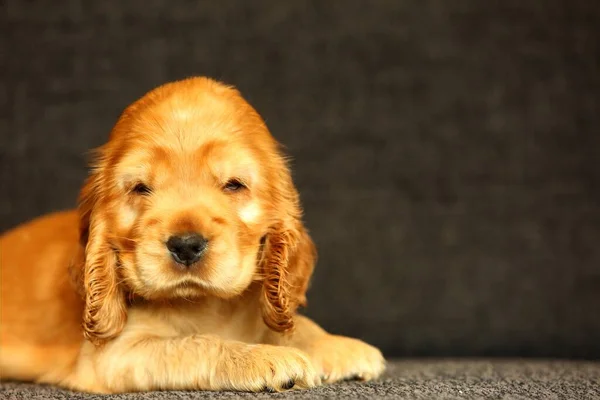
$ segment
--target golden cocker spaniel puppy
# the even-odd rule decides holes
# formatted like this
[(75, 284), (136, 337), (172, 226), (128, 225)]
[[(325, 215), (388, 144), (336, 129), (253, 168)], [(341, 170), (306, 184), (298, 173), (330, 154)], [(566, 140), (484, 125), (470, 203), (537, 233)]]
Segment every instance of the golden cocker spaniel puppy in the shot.
[(206, 78), (193, 78), (160, 86), (127, 108), (118, 120), (107, 143), (98, 149), (92, 171), (80, 194), (78, 210), (51, 214), (17, 227), (0, 237), (1, 285), (0, 378), (52, 383), (76, 390), (102, 393), (178, 389), (262, 391), (306, 388), (351, 377), (368, 380), (380, 376), (385, 362), (379, 350), (358, 340), (328, 334), (315, 323), (295, 312), (303, 303), (316, 256), (313, 243), (302, 223), (299, 199), (284, 158), (260, 116), (235, 89)]

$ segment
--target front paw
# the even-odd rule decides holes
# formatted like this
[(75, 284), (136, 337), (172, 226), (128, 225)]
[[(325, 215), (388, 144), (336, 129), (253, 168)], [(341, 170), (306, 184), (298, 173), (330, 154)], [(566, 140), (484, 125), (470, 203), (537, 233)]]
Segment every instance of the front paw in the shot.
[(382, 354), (378, 349), (359, 340), (341, 336), (328, 335), (323, 338), (316, 341), (307, 350), (315, 367), (321, 375), (323, 382), (330, 383), (342, 380), (351, 379), (357, 379), (366, 381), (378, 378), (383, 372), (385, 368), (385, 360)]
[(236, 390), (258, 392), (262, 391), (277, 392), (295, 388), (311, 388), (321, 384), (320, 376), (312, 364), (307, 354), (297, 349), (283, 346), (259, 345), (251, 345), (242, 344), (230, 349), (228, 356), (224, 358), (219, 370), (217, 388), (228, 390)]

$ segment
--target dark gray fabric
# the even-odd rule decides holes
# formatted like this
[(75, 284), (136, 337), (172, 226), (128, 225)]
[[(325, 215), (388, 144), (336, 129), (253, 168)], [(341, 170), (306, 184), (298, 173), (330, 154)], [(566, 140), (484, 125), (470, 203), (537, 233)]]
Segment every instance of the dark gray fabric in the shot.
[(257, 1), (217, 2), (153, 0), (37, 1), (4, 0), (0, 19), (2, 80), (0, 90), (0, 230), (48, 211), (72, 206), (84, 175), (85, 151), (102, 143), (123, 107), (158, 84), (192, 75), (208, 75), (237, 85), (267, 121), (275, 136), (287, 146), (306, 210), (306, 220), (321, 253), (306, 311), (329, 330), (360, 337), (383, 348), (387, 355), (520, 355), (600, 358), (600, 100), (600, 2), (591, 0), (501, 1), (462, 0), (368, 1)]
[(580, 400), (600, 398), (600, 363), (576, 362), (501, 360), (442, 361), (430, 360), (391, 361), (387, 375), (378, 381), (366, 383), (356, 382), (348, 382), (316, 388), (316, 389), (275, 394), (258, 394), (227, 392), (207, 392), (189, 391), (157, 392), (103, 396), (75, 393), (58, 389), (53, 387), (11, 383), (0, 384), (0, 397), (4, 399), (85, 399), (89, 400), (98, 399), (112, 400), (123, 399), (213, 399), (247, 398), (314, 399), (347, 398), (377, 399), (382, 398), (409, 399), (413, 400), (424, 399), (576, 399)]

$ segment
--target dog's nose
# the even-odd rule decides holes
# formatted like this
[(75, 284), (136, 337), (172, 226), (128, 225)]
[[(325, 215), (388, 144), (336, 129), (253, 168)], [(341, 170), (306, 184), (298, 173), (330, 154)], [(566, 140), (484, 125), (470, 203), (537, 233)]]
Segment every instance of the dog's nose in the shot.
[(178, 263), (187, 266), (191, 265), (200, 259), (207, 246), (208, 242), (204, 237), (196, 233), (186, 233), (184, 234), (171, 236), (167, 241), (166, 245), (171, 254), (172, 258)]

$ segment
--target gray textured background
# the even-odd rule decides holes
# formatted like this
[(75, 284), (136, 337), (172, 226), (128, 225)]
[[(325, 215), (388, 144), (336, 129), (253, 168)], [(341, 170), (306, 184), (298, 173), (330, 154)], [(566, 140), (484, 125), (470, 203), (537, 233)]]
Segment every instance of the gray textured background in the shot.
[(215, 2), (154, 0), (40, 1), (4, 0), (0, 4), (0, 231), (47, 211), (72, 207), (85, 173), (85, 151), (103, 143), (122, 108), (158, 84), (192, 75), (208, 75), (236, 85), (265, 118), (272, 131), (294, 158), (295, 177), (306, 209), (306, 221), (321, 251), (310, 295), (308, 313), (330, 330), (363, 338), (383, 348), (387, 355), (500, 355), (600, 358), (600, 2), (595, 0), (495, 1), (466, 0), (362, 1), (221, 1)]

